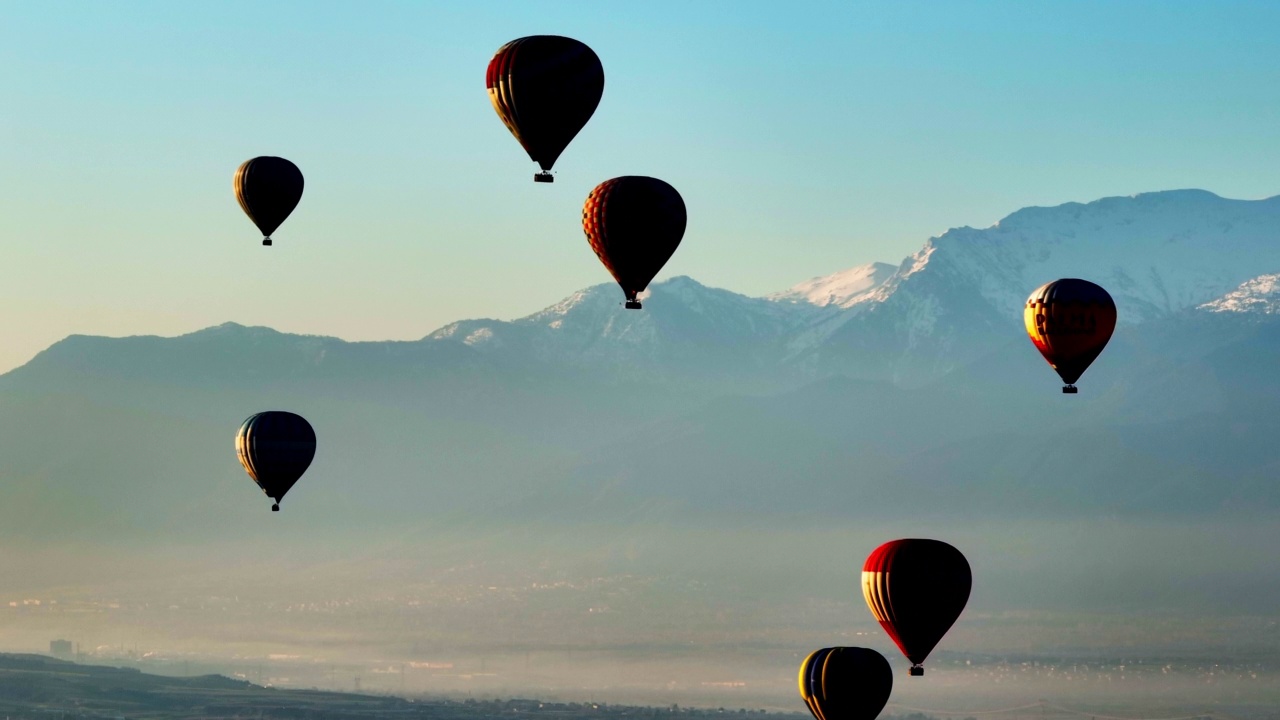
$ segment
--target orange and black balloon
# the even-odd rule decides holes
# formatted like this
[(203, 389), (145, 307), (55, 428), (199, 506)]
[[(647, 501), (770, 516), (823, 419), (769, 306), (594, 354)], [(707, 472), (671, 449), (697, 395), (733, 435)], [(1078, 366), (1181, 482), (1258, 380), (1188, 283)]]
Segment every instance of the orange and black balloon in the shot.
[(1074, 384), (1104, 349), (1114, 330), (1117, 319), (1117, 309), (1110, 295), (1101, 287), (1085, 280), (1068, 278), (1050, 282), (1036, 289), (1028, 298), (1024, 313), (1026, 329), (1033, 343), (1066, 384), (1062, 392), (1072, 394), (1077, 392)]
[(268, 246), (272, 245), (271, 235), (289, 216), (296, 207), (303, 193), (304, 183), (303, 175), (295, 164), (284, 158), (263, 155), (244, 162), (236, 171), (233, 182), (236, 197), (243, 210), (264, 235), (263, 245)]
[(969, 565), (961, 552), (945, 542), (927, 539), (900, 539), (883, 544), (869, 556), (863, 566), (862, 583), (864, 597), (873, 615), (912, 664), (910, 675), (923, 675), (922, 663), (958, 618), (967, 603), (973, 581)]
[(535, 175), (536, 182), (553, 182), (554, 178), (549, 172), (560, 155), (592, 116), (601, 99), (604, 87), (604, 71), (598, 56), (584, 43), (570, 38), (557, 36), (530, 36), (511, 41), (501, 47), (490, 61), (486, 74), (486, 85), (492, 104), (502, 121), (543, 171)]
[(238, 458), (251, 478), (256, 482), (266, 495), (274, 500), (272, 511), (278, 511), (281, 499), (305, 472), (313, 460), (316, 449), (316, 435), (311, 425), (299, 415), (284, 411), (268, 411), (255, 414), (244, 421), (236, 436), (235, 445)]
[(589, 243), (596, 254), (624, 291), (627, 309), (642, 309), (636, 295), (645, 289), (679, 246), (687, 224), (686, 208), (680, 195), (671, 185), (659, 179), (641, 176), (624, 176), (605, 181), (592, 190), (585, 202), (583, 212), (583, 226)]
[(816, 720), (874, 720), (884, 708), (891, 694), (893, 682), (893, 675), (890, 665), (880, 653), (870, 649), (854, 647), (833, 647), (815, 651), (802, 662), (799, 673), (799, 688), (801, 696)]

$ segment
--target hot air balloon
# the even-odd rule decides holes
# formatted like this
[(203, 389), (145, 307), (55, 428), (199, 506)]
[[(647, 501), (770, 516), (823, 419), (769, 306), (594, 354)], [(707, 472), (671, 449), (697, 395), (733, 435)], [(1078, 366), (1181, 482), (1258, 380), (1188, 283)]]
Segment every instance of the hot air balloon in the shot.
[(244, 211), (264, 235), (263, 245), (268, 246), (272, 245), (271, 235), (289, 216), (299, 202), (303, 192), (304, 182), (302, 174), (295, 164), (284, 158), (263, 155), (244, 162), (236, 171), (233, 182), (233, 187), (238, 201)]
[(499, 48), (490, 62), (486, 74), (486, 86), (494, 108), (503, 122), (543, 172), (534, 175), (535, 182), (554, 182), (550, 171), (559, 156), (592, 116), (600, 101), (604, 87), (604, 70), (597, 55), (586, 45), (571, 38), (556, 36), (530, 36), (511, 41)]
[(1073, 385), (1103, 350), (1112, 335), (1117, 319), (1117, 309), (1110, 295), (1101, 287), (1085, 280), (1069, 278), (1047, 283), (1033, 291), (1027, 301), (1024, 313), (1026, 329), (1033, 343), (1065, 383), (1063, 393), (1076, 394), (1077, 388)]
[(959, 550), (944, 542), (926, 539), (900, 539), (883, 544), (870, 555), (864, 564), (862, 578), (864, 597), (873, 615), (912, 664), (911, 676), (923, 675), (922, 663), (960, 615), (970, 594), (972, 579), (969, 564)]
[(279, 511), (279, 503), (283, 497), (309, 467), (316, 451), (316, 436), (310, 424), (299, 415), (284, 411), (268, 411), (256, 414), (245, 420), (237, 433), (235, 445), (238, 458), (251, 478), (258, 484), (266, 495), (274, 499), (272, 511)]
[(882, 655), (874, 650), (856, 647), (834, 647), (815, 651), (802, 662), (799, 673), (799, 692), (816, 720), (874, 720), (885, 706), (892, 692), (893, 675), (890, 665)]
[(637, 297), (661, 269), (680, 244), (687, 222), (685, 205), (679, 193), (665, 181), (643, 176), (624, 176), (605, 181), (592, 190), (585, 202), (583, 212), (584, 231), (593, 250), (624, 291), (627, 309), (642, 309)]

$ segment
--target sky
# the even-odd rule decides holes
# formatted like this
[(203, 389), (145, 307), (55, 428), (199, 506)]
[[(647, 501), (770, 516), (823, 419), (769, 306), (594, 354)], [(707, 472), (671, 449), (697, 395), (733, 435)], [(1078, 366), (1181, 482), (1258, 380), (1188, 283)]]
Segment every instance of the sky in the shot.
[[(352, 339), (416, 339), (455, 319), (527, 315), (581, 288), (610, 280), (584, 242), (580, 204), (594, 184), (625, 173), (659, 176), (682, 192), (690, 217), (684, 243), (659, 278), (680, 275), (755, 296), (871, 260), (895, 263), (950, 226), (988, 226), (1018, 208), (1191, 186), (1249, 200), (1280, 194), (1280, 43), (1280, 4), (1209, 2), (894, 2), (644, 2), (362, 2), (0, 2), (0, 334), (0, 371), (11, 369), (68, 334), (179, 334), (228, 321)], [(594, 118), (558, 161), (553, 185), (532, 183), (535, 168), (492, 111), (482, 80), (488, 60), (503, 42), (529, 34), (564, 34), (590, 44), (605, 66), (606, 90)], [(305, 197), (268, 250), (234, 200), (230, 178), (241, 161), (264, 153), (293, 159), (307, 176)]]

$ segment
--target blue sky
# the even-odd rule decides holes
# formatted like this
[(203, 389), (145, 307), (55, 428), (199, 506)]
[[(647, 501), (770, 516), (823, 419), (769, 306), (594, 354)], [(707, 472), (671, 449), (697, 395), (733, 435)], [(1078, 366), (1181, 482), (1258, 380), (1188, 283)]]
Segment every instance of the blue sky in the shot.
[[(808, 278), (874, 260), (896, 262), (951, 225), (986, 226), (1020, 207), (1196, 186), (1230, 197), (1261, 198), (1280, 193), (1280, 3), (1097, 2), (919, 3), (644, 2), (80, 3), (3, 1), (0, 5), (0, 323), (0, 370), (15, 366), (66, 334), (177, 334), (228, 320), (353, 339), (417, 338), (456, 318), (524, 316), (584, 286), (610, 280), (584, 242), (580, 205), (595, 183), (624, 173), (660, 176), (681, 191), (691, 214), (685, 241), (661, 277), (679, 274), (748, 294), (765, 294)], [(482, 79), (490, 55), (506, 40), (541, 32), (574, 36), (592, 46), (605, 64), (606, 93), (594, 118), (557, 163), (555, 185), (532, 184), (533, 165), (494, 115)], [(239, 162), (264, 153), (294, 159), (308, 179), (303, 202), (266, 250), (234, 201), (229, 181)]]

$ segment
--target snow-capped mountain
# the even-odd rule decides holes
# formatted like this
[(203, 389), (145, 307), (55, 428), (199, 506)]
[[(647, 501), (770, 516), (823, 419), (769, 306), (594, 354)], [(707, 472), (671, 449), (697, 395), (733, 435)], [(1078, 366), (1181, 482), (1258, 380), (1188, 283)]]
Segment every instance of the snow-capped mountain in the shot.
[(965, 279), (1003, 314), (1016, 319), (1031, 288), (1060, 277), (1084, 277), (1105, 286), (1117, 301), (1122, 322), (1138, 322), (1190, 308), (1228, 292), (1247, 279), (1280, 266), (1280, 197), (1259, 201), (1228, 200), (1202, 190), (1181, 190), (1102, 199), (1088, 204), (1071, 203), (1049, 208), (1027, 208), (1012, 214), (988, 229), (958, 228), (928, 242), (923, 250), (910, 257), (900, 274), (947, 273)]
[(736, 373), (770, 367), (808, 378), (834, 373), (913, 384), (930, 380), (969, 362), (1021, 333), (1022, 304), (1033, 288), (1059, 277), (1081, 277), (1102, 284), (1116, 300), (1122, 324), (1133, 324), (1164, 317), (1215, 301), (1261, 273), (1280, 271), (1280, 197), (1256, 201), (1226, 199), (1202, 190), (1178, 190), (1019, 210), (988, 229), (956, 228), (930, 240), (897, 267), (877, 262), (812, 279), (762, 298), (748, 297), (679, 277), (652, 286), (642, 312), (622, 312), (620, 292), (611, 284), (587, 288), (546, 309), (515, 321), (473, 320), (451, 324), (424, 339), (429, 342), (458, 342), (483, 353), (509, 354), (576, 367), (608, 367), (625, 375), (661, 373), (677, 369), (700, 375)]
[[(372, 361), (390, 369), (402, 363), (441, 373), (450, 368), (524, 368), (536, 363), (556, 371), (590, 372), (618, 379), (694, 378), (703, 383), (721, 380), (761, 387), (793, 384), (831, 375), (891, 381), (907, 387), (926, 383), (1011, 343), (1022, 343), (1022, 303), (1032, 289), (1048, 280), (1073, 276), (1094, 280), (1112, 292), (1122, 321), (1130, 325), (1191, 310), (1268, 312), (1277, 305), (1277, 275), (1280, 270), (1280, 197), (1255, 201), (1229, 200), (1203, 191), (1185, 190), (1019, 210), (988, 229), (956, 228), (934, 238), (896, 267), (878, 262), (815, 278), (766, 297), (749, 297), (679, 276), (653, 285), (644, 297), (644, 311), (624, 311), (621, 291), (612, 283), (586, 288), (543, 310), (512, 321), (478, 319), (451, 323), (417, 342), (345, 344), (338, 340), (280, 335), (264, 329), (253, 335), (254, 359), (242, 362), (245, 378), (299, 374), (285, 369), (294, 357), (307, 359), (307, 373), (359, 372)], [(43, 362), (74, 363), (74, 372), (98, 372), (104, 360), (98, 342), (88, 338), (61, 343)], [(221, 336), (211, 329), (182, 340), (138, 339), (129, 342), (200, 354)], [(120, 361), (140, 372), (153, 362), (145, 356)]]
[(731, 375), (780, 365), (787, 340), (814, 317), (829, 314), (824, 308), (806, 304), (794, 306), (708, 287), (682, 275), (653, 285), (642, 296), (644, 311), (623, 311), (621, 292), (615, 284), (601, 284), (578, 292), (543, 310), (515, 321), (473, 320), (450, 324), (426, 337), (425, 342), (461, 342), (482, 353), (515, 353), (528, 359), (569, 367), (602, 369), (611, 374), (632, 378), (677, 370), (696, 375)]
[(873, 292), (894, 276), (899, 267), (884, 263), (876, 262), (808, 280), (783, 291), (766, 296), (767, 299), (779, 302), (806, 303), (820, 307), (831, 306), (846, 308), (873, 297)]
[[(884, 301), (942, 274), (966, 282), (1003, 315), (1017, 319), (1028, 292), (1045, 282), (1062, 277), (1085, 277), (1106, 287), (1122, 308), (1121, 322), (1138, 322), (1193, 307), (1225, 293), (1262, 271), (1280, 266), (1280, 196), (1258, 201), (1230, 200), (1202, 190), (1180, 190), (1101, 199), (1087, 204), (1071, 203), (1049, 208), (1033, 207), (1017, 211), (988, 229), (956, 228), (926, 242), (924, 248), (907, 258), (894, 274), (859, 296), (858, 301)], [(872, 265), (844, 271), (855, 277)]]
[(1280, 274), (1267, 274), (1248, 280), (1236, 289), (1220, 298), (1200, 305), (1199, 309), (1209, 312), (1253, 313), (1258, 314), (1280, 314)]
[[(1132, 324), (1163, 317), (1210, 302), (1257, 275), (1280, 268), (1280, 197), (1257, 201), (1229, 200), (1201, 190), (1181, 190), (1102, 199), (1088, 204), (1072, 203), (1046, 208), (1025, 208), (987, 229), (957, 228), (931, 239), (886, 279), (857, 295), (838, 318), (822, 318), (817, 332), (811, 327), (797, 334), (792, 357), (820, 370), (891, 377), (902, 382), (935, 377), (976, 358), (1002, 338), (1020, 333), (1022, 305), (1030, 291), (1044, 282), (1063, 277), (1082, 277), (1101, 284), (1115, 297), (1122, 323)], [(852, 278), (865, 274), (865, 266), (846, 271)]]

